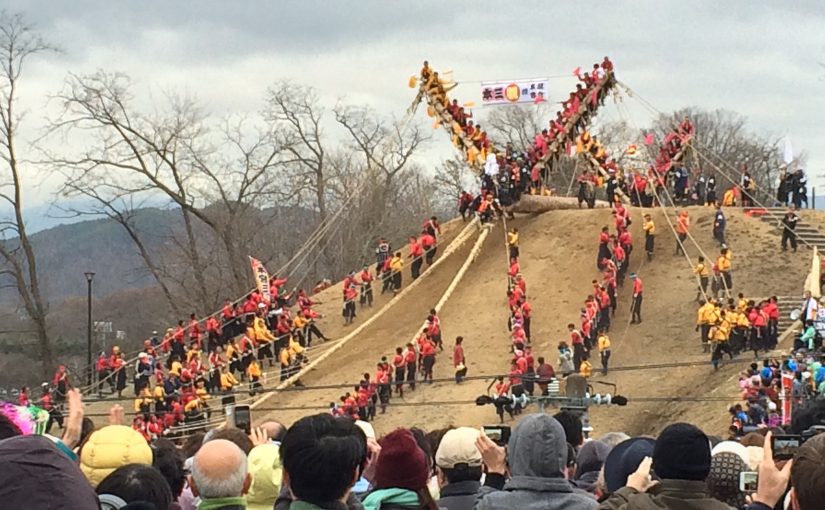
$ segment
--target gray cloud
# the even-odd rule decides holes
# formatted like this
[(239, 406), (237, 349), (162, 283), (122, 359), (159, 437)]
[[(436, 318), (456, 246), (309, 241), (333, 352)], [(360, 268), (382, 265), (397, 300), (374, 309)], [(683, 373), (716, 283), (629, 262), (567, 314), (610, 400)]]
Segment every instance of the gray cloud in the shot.
[[(34, 113), (28, 120), (36, 125), (45, 95), (58, 89), (67, 72), (91, 72), (99, 68), (124, 71), (134, 78), (145, 102), (162, 90), (185, 90), (198, 96), (217, 114), (258, 111), (267, 84), (285, 78), (317, 87), (328, 105), (344, 95), (350, 102), (370, 104), (380, 111), (400, 117), (413, 95), (404, 83), (426, 57), (439, 69), (453, 69), (457, 80), (466, 82), (455, 91), (461, 100), (478, 100), (477, 80), (567, 74), (576, 66), (588, 66), (608, 54), (615, 61), (618, 77), (663, 111), (690, 105), (734, 110), (748, 116), (756, 132), (789, 133), (797, 149), (807, 149), (812, 176), (825, 170), (825, 154), (820, 147), (821, 117), (825, 111), (825, 69), (815, 63), (825, 60), (825, 42), (821, 35), (825, 12), (818, 1), (779, 3), (764, 1), (645, 1), (586, 4), (571, 2), (500, 3), (460, 1), (389, 2), (376, 0), (353, 2), (292, 1), (106, 2), (102, 0), (59, 2), (43, 0), (6, 0), (8, 11), (21, 11), (65, 51), (30, 66), (23, 102)], [(452, 153), (445, 135), (437, 133), (425, 160), (432, 164)], [(574, 85), (572, 77), (552, 80), (552, 97), (562, 97)], [(633, 101), (627, 103), (636, 123), (645, 124), (652, 114)], [(603, 116), (617, 118), (615, 106)]]

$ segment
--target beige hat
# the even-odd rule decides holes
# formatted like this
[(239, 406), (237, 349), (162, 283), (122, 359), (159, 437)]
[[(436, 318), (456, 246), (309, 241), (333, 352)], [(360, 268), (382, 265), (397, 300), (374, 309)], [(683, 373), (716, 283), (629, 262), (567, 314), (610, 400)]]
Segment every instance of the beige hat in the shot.
[(435, 460), (437, 466), (443, 469), (453, 469), (460, 464), (465, 464), (471, 467), (480, 467), (482, 464), (481, 454), (476, 447), (475, 443), (480, 434), (479, 430), (468, 427), (460, 427), (448, 431), (443, 437), (436, 453)]
[(367, 439), (376, 439), (376, 435), (373, 427), (370, 423), (360, 420), (355, 421), (355, 425), (359, 427), (364, 433)]

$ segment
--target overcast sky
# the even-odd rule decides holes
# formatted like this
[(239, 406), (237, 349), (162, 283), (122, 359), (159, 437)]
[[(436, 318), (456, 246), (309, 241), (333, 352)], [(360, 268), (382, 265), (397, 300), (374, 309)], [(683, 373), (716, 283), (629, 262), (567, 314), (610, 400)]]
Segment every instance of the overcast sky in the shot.
[[(136, 82), (143, 99), (170, 89), (197, 95), (215, 115), (259, 111), (267, 85), (284, 78), (315, 86), (329, 106), (342, 96), (351, 103), (365, 103), (384, 113), (402, 116), (414, 93), (405, 84), (425, 58), (437, 69), (452, 69), (456, 80), (465, 82), (455, 93), (462, 101), (479, 100), (478, 81), (568, 75), (551, 81), (551, 99), (565, 96), (573, 86), (572, 68), (591, 65), (607, 54), (614, 60), (617, 76), (658, 108), (666, 111), (685, 106), (732, 109), (747, 116), (754, 131), (790, 135), (795, 150), (807, 150), (810, 177), (825, 173), (822, 119), (825, 109), (825, 36), (825, 8), (821, 0), (803, 2), (659, 0), (583, 4), (579, 2), (347, 1), (206, 1), (4, 0), (8, 12), (23, 12), (62, 53), (35, 60), (27, 69), (21, 96), (29, 112), (27, 134), (37, 132), (46, 96), (58, 90), (68, 72), (89, 73), (99, 69), (128, 73)], [(449, 140), (437, 132), (425, 157), (431, 165), (450, 154)], [(41, 187), (31, 182), (29, 206), (48, 200), (49, 180)], [(637, 105), (632, 108), (635, 123), (646, 124), (652, 115)], [(609, 106), (603, 118), (618, 118), (616, 108)]]

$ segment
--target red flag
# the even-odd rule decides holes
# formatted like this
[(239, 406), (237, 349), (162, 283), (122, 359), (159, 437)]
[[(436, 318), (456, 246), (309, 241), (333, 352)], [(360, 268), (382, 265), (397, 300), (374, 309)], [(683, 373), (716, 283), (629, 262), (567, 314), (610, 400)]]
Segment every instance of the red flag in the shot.
[(544, 97), (539, 95), (538, 97), (537, 95), (534, 101), (534, 104), (539, 104), (547, 101), (545, 99)]
[(576, 67), (573, 71), (573, 75), (577, 77), (578, 78), (580, 78), (581, 71), (581, 67)]
[(655, 142), (655, 138), (653, 133), (646, 133), (644, 137), (644, 141), (645, 145), (651, 145)]

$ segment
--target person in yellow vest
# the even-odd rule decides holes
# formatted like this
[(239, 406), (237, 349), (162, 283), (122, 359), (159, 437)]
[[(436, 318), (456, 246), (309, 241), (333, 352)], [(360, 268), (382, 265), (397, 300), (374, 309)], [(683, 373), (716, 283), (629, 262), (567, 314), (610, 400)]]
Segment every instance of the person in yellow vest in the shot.
[(148, 387), (144, 387), (134, 401), (134, 405), (135, 413), (143, 416), (145, 420), (148, 420), (151, 412), (151, 408), (154, 401), (153, 395), (151, 391)]
[(709, 281), (710, 269), (703, 256), (699, 256), (696, 266), (695, 265), (693, 273), (699, 277), (699, 287), (697, 293), (696, 301), (704, 302), (704, 300), (707, 296), (707, 289)]
[(170, 374), (173, 374), (179, 377), (182, 371), (182, 365), (181, 361), (177, 357), (177, 355), (172, 355), (171, 360), (169, 371)]
[(155, 409), (155, 413), (162, 417), (164, 412), (168, 411), (166, 404), (166, 395), (163, 384), (157, 384), (152, 391), (152, 395), (154, 400)]
[(263, 385), (259, 382), (262, 374), (260, 366), (257, 360), (253, 359), (247, 368), (246, 372), (249, 382), (249, 392), (250, 396), (253, 396), (261, 390)]
[(581, 363), (579, 373), (586, 378), (592, 377), (592, 365), (589, 359), (583, 359)]
[(518, 229), (514, 227), (508, 232), (507, 237), (507, 245), (509, 249), (509, 258), (511, 259), (519, 257), (519, 233)]
[(709, 334), (712, 324), (711, 320), (712, 320), (715, 313), (714, 306), (711, 302), (700, 301), (701, 305), (697, 311), (697, 316), (696, 331), (700, 331), (700, 339), (704, 353), (710, 353), (710, 339)]
[(724, 247), (721, 251), (716, 263), (717, 268), (722, 278), (724, 284), (725, 292), (728, 296), (732, 291), (732, 278), (731, 274), (732, 266), (731, 258), (729, 255), (729, 249)]
[(220, 383), (220, 387), (221, 391), (226, 392), (231, 392), (235, 386), (239, 384), (238, 380), (229, 372), (226, 364), (221, 364)]
[(738, 296), (738, 300), (736, 306), (736, 310), (739, 312), (744, 313), (747, 309), (749, 306), (749, 302), (745, 297), (743, 293), (739, 293)]
[(711, 363), (716, 371), (719, 367), (719, 363), (722, 359), (723, 353), (727, 353), (732, 360), (733, 354), (729, 344), (730, 331), (731, 327), (725, 311), (721, 309), (719, 319), (711, 329), (711, 334), (714, 347), (711, 359)]
[(599, 336), (597, 341), (598, 349), (600, 356), (602, 368), (602, 375), (608, 375), (608, 366), (611, 353), (611, 342), (604, 329), (599, 331)]
[(201, 351), (198, 347), (197, 343), (193, 342), (190, 346), (189, 350), (187, 350), (186, 355), (186, 360), (187, 364), (191, 363), (193, 359), (200, 359), (201, 355)]
[(292, 324), (293, 330), (301, 346), (306, 346), (306, 341), (305, 328), (310, 323), (303, 313), (297, 313), (293, 319)]
[(746, 344), (751, 325), (746, 312), (746, 309), (750, 307), (751, 303), (746, 303), (745, 309), (741, 309), (737, 308), (735, 311), (735, 319), (731, 319), (730, 322), (732, 327), (731, 336), (729, 344), (735, 355), (737, 355), (745, 349)]
[(656, 230), (655, 225), (650, 214), (645, 214), (644, 217), (643, 228), (645, 235), (645, 248), (648, 261), (652, 261), (655, 245), (655, 236)]
[(392, 284), (393, 294), (397, 295), (401, 288), (402, 284), (402, 271), (404, 266), (404, 262), (400, 252), (396, 252), (389, 264), (392, 275)]
[(736, 185), (735, 187), (730, 188), (724, 192), (723, 196), (722, 205), (724, 206), (731, 207), (736, 205)]
[(690, 222), (688, 212), (689, 211), (683, 210), (678, 214), (676, 225), (677, 240), (675, 254), (684, 254), (684, 242), (687, 240)]
[[(275, 341), (275, 337), (267, 326), (264, 316), (264, 308), (261, 308), (255, 317), (253, 323), (254, 337), (258, 351), (258, 360), (261, 361), (267, 359), (270, 367), (273, 366), (274, 355), (272, 349), (273, 342)], [(262, 302), (259, 306), (263, 306)]]

